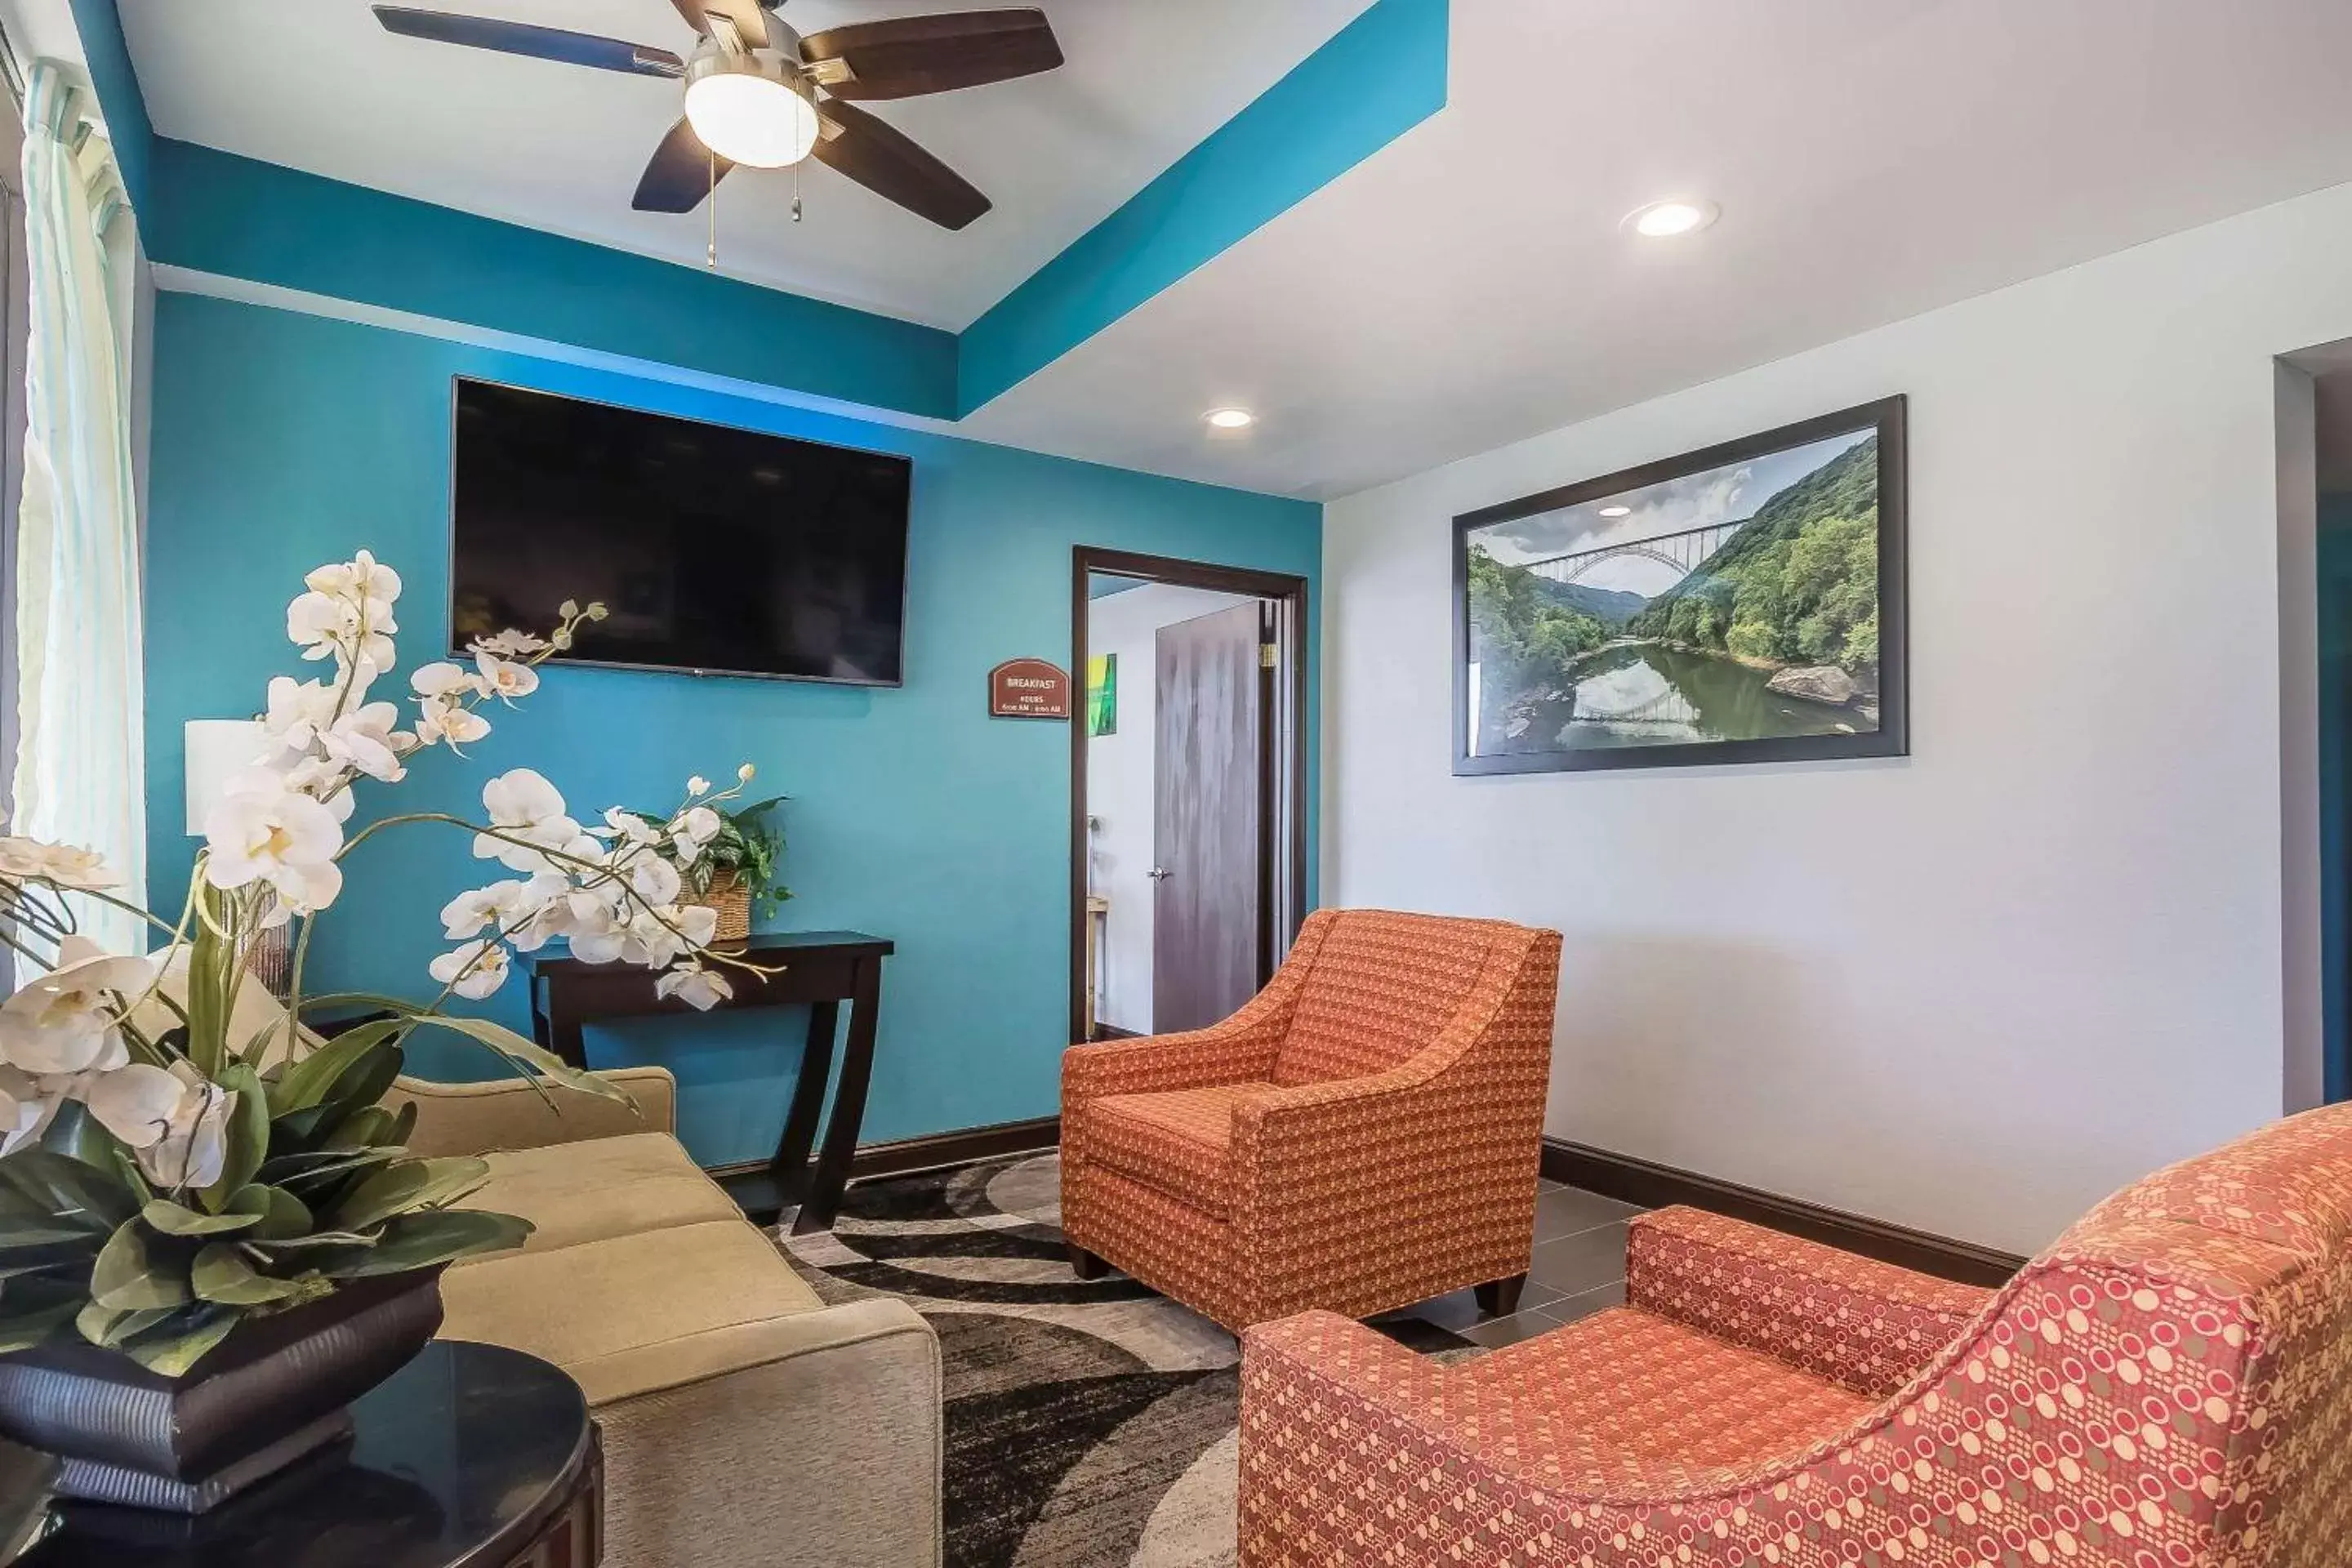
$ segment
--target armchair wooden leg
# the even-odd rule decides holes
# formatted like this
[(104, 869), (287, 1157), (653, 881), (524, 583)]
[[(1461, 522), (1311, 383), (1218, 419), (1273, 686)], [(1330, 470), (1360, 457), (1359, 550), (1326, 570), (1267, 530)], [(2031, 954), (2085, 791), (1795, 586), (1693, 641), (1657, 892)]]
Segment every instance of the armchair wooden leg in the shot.
[(1507, 1316), (1517, 1311), (1528, 1277), (1525, 1272), (1506, 1279), (1476, 1285), (1474, 1292), (1480, 1312), (1490, 1317)]
[(1088, 1281), (1104, 1278), (1108, 1272), (1108, 1266), (1102, 1258), (1073, 1243), (1065, 1243), (1071, 1270), (1080, 1281)]

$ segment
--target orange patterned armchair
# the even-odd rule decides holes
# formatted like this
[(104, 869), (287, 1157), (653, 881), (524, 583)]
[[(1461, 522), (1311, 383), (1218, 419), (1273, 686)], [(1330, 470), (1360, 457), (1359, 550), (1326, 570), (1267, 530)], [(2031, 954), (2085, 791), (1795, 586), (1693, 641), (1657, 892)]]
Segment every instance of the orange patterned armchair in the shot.
[(2299, 1116), (2151, 1177), (2101, 1205), (1997, 1294), (1949, 1285), (1722, 1218), (1672, 1209), (1636, 1220), (1631, 1236), (1627, 1305), (1460, 1365), (1438, 1365), (1339, 1318), (1312, 1313), (1255, 1330), (1245, 1339), (1240, 1500), (1242, 1568), (1421, 1567), (1508, 1568), (2332, 1568), (2352, 1562), (2352, 1106)]
[(1072, 1047), (1063, 1059), (1062, 1218), (1076, 1268), (1087, 1277), (1108, 1263), (1234, 1330), (1314, 1307), (1358, 1318), (1476, 1285), (1488, 1310), (1508, 1310), (1528, 1267), (1560, 943), (1558, 933), (1493, 921), (1375, 911), (1321, 911), (1308, 917), (1288, 958), (1264, 991), (1228, 1021), (1198, 1032)]

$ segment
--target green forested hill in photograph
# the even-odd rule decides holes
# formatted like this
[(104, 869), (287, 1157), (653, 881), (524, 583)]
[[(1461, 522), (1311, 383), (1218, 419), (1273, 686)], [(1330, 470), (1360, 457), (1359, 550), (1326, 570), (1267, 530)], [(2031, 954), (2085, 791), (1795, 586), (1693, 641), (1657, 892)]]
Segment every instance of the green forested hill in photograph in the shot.
[(1595, 615), (1558, 601), (1549, 590), (1558, 588), (1523, 567), (1497, 563), (1475, 543), (1469, 550), (1467, 564), (1473, 661), (1486, 666), (1496, 691), (1516, 691), (1526, 686), (1561, 680), (1574, 658), (1599, 647), (1611, 637), (1611, 626)]
[(1771, 498), (1746, 528), (1694, 574), (1633, 616), (1624, 632), (1747, 658), (1801, 664), (1836, 664), (1851, 671), (1876, 666), (1878, 657), (1877, 551), (1878, 443), (1874, 436)]

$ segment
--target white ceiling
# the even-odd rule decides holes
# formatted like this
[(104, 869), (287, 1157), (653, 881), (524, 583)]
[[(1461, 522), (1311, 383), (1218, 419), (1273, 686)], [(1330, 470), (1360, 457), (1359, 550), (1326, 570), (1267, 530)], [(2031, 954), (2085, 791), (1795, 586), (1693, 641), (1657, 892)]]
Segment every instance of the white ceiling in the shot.
[[(1455, 0), (1451, 108), (962, 425), (969, 435), (1284, 494), (1340, 495), (2224, 216), (2352, 178), (2352, 5), (2337, 0)], [(1718, 226), (1676, 243), (1630, 239), (1617, 221), (1643, 201), (1687, 191), (1722, 203)], [(1262, 424), (1241, 438), (1208, 436), (1198, 416), (1226, 402), (1255, 406)]]
[[(959, 330), (1247, 104), (1368, 5), (1360, 0), (1044, 0), (1069, 62), (1051, 75), (874, 108), (988, 192), (996, 209), (960, 235), (940, 230), (814, 164), (800, 177), (806, 221), (790, 222), (793, 174), (740, 172), (719, 189), (721, 267), (735, 276), (926, 323)], [(677, 261), (703, 263), (708, 217), (635, 214), (628, 201), (651, 151), (680, 114), (679, 85), (387, 36), (361, 0), (120, 0), (120, 8), (150, 113), (160, 133), (378, 189)], [(433, 8), (599, 33), (686, 52), (694, 37), (667, 0), (406, 0)], [(977, 8), (976, 0), (791, 0), (780, 15), (803, 33), (853, 21)]]

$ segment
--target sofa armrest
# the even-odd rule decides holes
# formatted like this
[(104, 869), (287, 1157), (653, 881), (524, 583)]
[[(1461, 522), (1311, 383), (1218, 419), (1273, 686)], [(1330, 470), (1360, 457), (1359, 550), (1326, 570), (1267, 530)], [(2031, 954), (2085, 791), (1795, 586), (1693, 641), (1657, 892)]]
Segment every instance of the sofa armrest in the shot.
[(597, 1076), (625, 1093), (628, 1103), (619, 1103), (556, 1086), (516, 1079), (467, 1083), (443, 1083), (405, 1077), (399, 1079), (383, 1102), (394, 1110), (413, 1102), (418, 1115), (408, 1146), (421, 1156), (457, 1155), (539, 1147), (643, 1132), (674, 1133), (676, 1089), (673, 1075), (659, 1067), (639, 1067), (601, 1072)]
[(611, 1476), (626, 1479), (606, 1495), (605, 1562), (657, 1568), (936, 1568), (941, 1560), (942, 1384), (937, 1339), (927, 1321), (902, 1301), (877, 1298), (707, 1331), (657, 1347), (666, 1366), (592, 1362), (571, 1369), (595, 1405)]
[(1719, 1339), (1748, 1347), (1866, 1394), (1884, 1397), (1902, 1386), (1960, 1334), (1994, 1295), (1987, 1289), (1947, 1281), (1740, 1221), (1682, 1206), (1635, 1217), (1628, 1238), (1628, 1304), (1681, 1321)]

